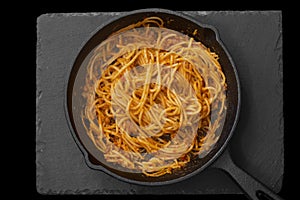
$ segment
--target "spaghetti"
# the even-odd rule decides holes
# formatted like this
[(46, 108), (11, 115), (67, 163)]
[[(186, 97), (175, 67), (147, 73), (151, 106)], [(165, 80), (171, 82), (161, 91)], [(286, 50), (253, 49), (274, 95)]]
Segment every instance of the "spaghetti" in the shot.
[(131, 172), (141, 172), (148, 176), (156, 177), (164, 175), (184, 166), (195, 157), (203, 157), (207, 155), (217, 141), (224, 122), (224, 115), (226, 108), (226, 87), (225, 76), (218, 61), (218, 56), (202, 44), (187, 36), (175, 31), (165, 28), (162, 20), (157, 17), (148, 17), (142, 21), (123, 28), (109, 37), (94, 49), (88, 61), (86, 82), (83, 94), (87, 102), (82, 115), (82, 121), (89, 137), (97, 148), (102, 152), (105, 160), (113, 165), (121, 167)]

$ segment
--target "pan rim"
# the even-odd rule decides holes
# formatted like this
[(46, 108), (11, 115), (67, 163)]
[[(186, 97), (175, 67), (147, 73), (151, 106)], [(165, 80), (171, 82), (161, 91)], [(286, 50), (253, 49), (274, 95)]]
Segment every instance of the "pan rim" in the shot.
[[(219, 33), (216, 28), (211, 25), (201, 23), (197, 21), (190, 16), (185, 14), (181, 11), (175, 11), (166, 9), (156, 8), (149, 8), (145, 9), (139, 9), (127, 12), (122, 12), (118, 15), (114, 16), (99, 26), (93, 31), (89, 35), (81, 44), (76, 53), (76, 56), (71, 65), (67, 73), (67, 77), (64, 84), (64, 111), (68, 126), (72, 136), (80, 150), (84, 156), (84, 160), (88, 166), (93, 169), (102, 171), (122, 181), (139, 185), (152, 186), (161, 185), (165, 185), (182, 181), (187, 179), (203, 171), (215, 161), (223, 152), (227, 146), (232, 136), (238, 122), (240, 112), (241, 96), (241, 92), (240, 83), (237, 70), (232, 58), (228, 51), (223, 43), (220, 38)], [(213, 31), (215, 35), (215, 39), (225, 53), (232, 67), (237, 87), (237, 100), (236, 111), (232, 126), (231, 126), (230, 130), (220, 148), (215, 152), (211, 158), (197, 169), (183, 176), (169, 180), (163, 181), (142, 181), (126, 178), (117, 174), (102, 166), (93, 164), (89, 159), (89, 154), (85, 147), (81, 143), (77, 136), (75, 128), (73, 123), (71, 119), (68, 102), (69, 102), (69, 89), (70, 79), (72, 75), (73, 69), (78, 57), (82, 50), (85, 46), (91, 39), (96, 34), (103, 28), (111, 23), (124, 17), (141, 13), (164, 13), (177, 16), (185, 19), (186, 20), (190, 21), (198, 26), (203, 28), (207, 28)]]

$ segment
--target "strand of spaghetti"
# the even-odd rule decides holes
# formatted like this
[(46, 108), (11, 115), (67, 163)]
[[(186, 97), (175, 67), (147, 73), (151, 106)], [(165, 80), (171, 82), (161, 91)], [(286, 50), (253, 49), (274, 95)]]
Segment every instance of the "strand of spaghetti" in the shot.
[(158, 49), (162, 48), (163, 46), (162, 47), (163, 42), (166, 42), (164, 41), (171, 37), (175, 37), (178, 35), (171, 33), (173, 34), (170, 34), (166, 36), (165, 36), (160, 40), (161, 41), (157, 40), (158, 44), (157, 45)]
[(160, 63), (159, 54), (158, 50), (154, 53), (156, 53), (156, 63), (157, 75), (157, 79), (156, 84), (158, 88), (156, 88), (156, 92), (153, 95), (153, 97), (150, 102), (151, 104), (152, 102), (156, 97), (160, 91), (161, 89), (161, 67)]
[(119, 152), (115, 150), (112, 150), (111, 153), (117, 155), (123, 159), (121, 160), (125, 160), (124, 161), (128, 163), (126, 164), (128, 164), (130, 168), (134, 168), (134, 163), (132, 162), (127, 158)]
[(141, 53), (140, 51), (137, 53), (136, 54), (126, 65), (122, 66), (122, 68), (112, 77), (111, 78), (111, 79), (115, 79), (124, 71), (125, 71), (128, 66), (132, 65), (135, 60)]
[(142, 106), (144, 105), (146, 100), (146, 96), (148, 95), (149, 85), (151, 77), (152, 70), (152, 66), (150, 64), (149, 67), (147, 69), (146, 77), (145, 77), (146, 79), (145, 80), (144, 87), (141, 99), (139, 103), (138, 102), (137, 106), (133, 106), (133, 109), (137, 109), (138, 107), (138, 109), (134, 114), (134, 115), (138, 114), (141, 110)]

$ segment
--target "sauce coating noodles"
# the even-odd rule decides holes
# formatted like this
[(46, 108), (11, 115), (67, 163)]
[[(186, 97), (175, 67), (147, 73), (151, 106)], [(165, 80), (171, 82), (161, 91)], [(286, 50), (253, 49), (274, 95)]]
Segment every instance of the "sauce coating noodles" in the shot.
[(82, 121), (89, 137), (97, 148), (102, 152), (105, 160), (113, 166), (119, 166), (131, 172), (141, 172), (148, 176), (157, 177), (183, 167), (195, 157), (203, 157), (208, 154), (218, 139), (224, 122), (226, 107), (226, 79), (218, 60), (218, 56), (201, 43), (196, 41), (192, 38), (175, 31), (164, 28), (162, 19), (156, 17), (148, 17), (142, 21), (124, 28), (113, 34), (93, 50), (87, 65), (87, 75), (83, 95), (87, 101), (86, 105), (82, 114)]

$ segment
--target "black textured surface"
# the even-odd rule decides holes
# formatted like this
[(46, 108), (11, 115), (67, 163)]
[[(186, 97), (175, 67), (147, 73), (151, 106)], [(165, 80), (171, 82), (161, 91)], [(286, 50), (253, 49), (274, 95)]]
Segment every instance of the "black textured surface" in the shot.
[[(64, 113), (64, 92), (67, 74), (80, 48), (100, 24), (118, 13), (119, 12), (108, 13), (44, 14), (37, 19), (37, 88), (36, 95), (37, 105), (36, 126), (36, 183), (38, 192), (44, 194), (54, 193), (73, 194), (107, 194), (111, 193), (116, 194), (130, 193), (141, 194), (200, 194), (241, 193), (240, 189), (223, 172), (213, 169), (209, 169), (185, 181), (175, 184), (157, 187), (140, 186), (121, 182), (101, 172), (92, 170), (85, 164), (83, 156), (73, 139), (67, 125)], [(184, 13), (190, 15), (203, 23), (211, 24), (217, 28), (221, 39), (233, 58), (239, 74), (242, 92), (242, 103), (240, 119), (230, 145), (230, 149), (234, 160), (237, 164), (276, 192), (280, 190), (284, 171), (283, 160), (283, 137), (282, 90), (282, 31), (281, 12), (277, 11), (253, 12), (237, 12), (229, 11), (219, 12), (185, 11)]]

